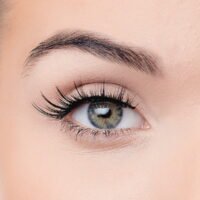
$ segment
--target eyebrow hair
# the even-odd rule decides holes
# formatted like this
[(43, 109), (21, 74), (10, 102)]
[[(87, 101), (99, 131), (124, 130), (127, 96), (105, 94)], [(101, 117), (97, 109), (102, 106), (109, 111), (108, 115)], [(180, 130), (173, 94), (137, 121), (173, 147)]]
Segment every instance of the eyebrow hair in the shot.
[(42, 42), (30, 52), (30, 54), (26, 60), (26, 65), (31, 65), (40, 58), (48, 54), (54, 50), (65, 49), (70, 49), (74, 48), (86, 52), (103, 59), (116, 63), (124, 64), (129, 67), (139, 71), (154, 75), (159, 74), (160, 70), (157, 65), (157, 61), (155, 57), (151, 55), (151, 53), (139, 48), (135, 48), (120, 44), (114, 42), (109, 39), (99, 36), (96, 34), (88, 32), (76, 31), (72, 32), (62, 32), (55, 35), (49, 38)]

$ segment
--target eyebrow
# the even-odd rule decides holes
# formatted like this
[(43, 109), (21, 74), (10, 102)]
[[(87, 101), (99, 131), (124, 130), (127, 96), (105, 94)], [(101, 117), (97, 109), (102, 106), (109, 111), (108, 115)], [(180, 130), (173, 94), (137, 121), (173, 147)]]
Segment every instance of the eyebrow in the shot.
[(67, 32), (61, 32), (54, 35), (47, 39), (42, 42), (32, 50), (26, 60), (25, 65), (28, 66), (33, 65), (40, 58), (46, 55), (55, 50), (64, 49), (77, 49), (82, 51), (93, 55), (102, 59), (121, 64), (125, 65), (138, 71), (144, 72), (148, 74), (155, 75), (159, 73), (160, 69), (157, 64), (157, 58), (150, 53), (143, 49), (131, 47), (113, 42), (112, 40), (105, 38), (94, 33), (78, 31), (71, 32), (65, 31)]

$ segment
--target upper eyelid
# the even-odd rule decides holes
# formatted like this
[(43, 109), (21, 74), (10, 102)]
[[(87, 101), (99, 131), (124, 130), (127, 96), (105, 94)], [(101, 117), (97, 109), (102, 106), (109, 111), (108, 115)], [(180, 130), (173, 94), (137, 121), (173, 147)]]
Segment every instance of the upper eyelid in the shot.
[[(107, 85), (104, 81), (103, 83), (93, 84), (89, 84), (90, 87), (91, 85), (95, 86), (94, 88), (86, 92), (83, 88), (89, 86), (82, 84), (84, 83), (74, 84), (75, 91), (67, 94), (64, 94), (57, 86), (56, 89), (58, 96), (59, 94), (59, 98), (58, 102), (53, 102), (46, 97), (42, 92), (41, 94), (42, 98), (49, 104), (47, 107), (50, 112), (54, 111), (57, 112), (60, 110), (60, 112), (62, 111), (64, 116), (64, 114), (67, 104), (71, 104), (69, 103), (72, 102), (80, 100), (84, 100), (84, 98), (91, 98), (94, 96), (100, 96), (104, 93), (105, 98), (108, 98), (113, 99), (119, 102), (121, 102), (127, 105), (131, 108), (134, 108), (138, 106), (138, 103), (136, 106), (135, 102), (135, 98), (134, 100), (125, 95), (126, 88), (124, 88), (121, 86), (116, 85), (111, 87), (115, 87), (119, 90), (118, 91), (108, 92), (108, 87), (110, 87), (105, 85)], [(43, 109), (38, 106), (34, 103), (33, 104), (33, 105), (36, 109), (44, 114), (46, 109)], [(103, 93), (102, 87), (104, 87), (105, 91)], [(97, 85), (99, 85), (99, 87), (97, 90)], [(78, 90), (78, 88), (82, 89)], [(79, 90), (83, 90), (82, 92)]]
[[(124, 87), (119, 85), (112, 84), (112, 86), (117, 88), (118, 89), (112, 92), (111, 93), (108, 89), (107, 91), (107, 83), (103, 82), (99, 83), (89, 84), (90, 85), (94, 85), (96, 87), (86, 92), (83, 88), (88, 86), (89, 85), (88, 84), (79, 83), (79, 84), (74, 83), (74, 85), (75, 91), (72, 91), (67, 94), (64, 94), (64, 91), (61, 91), (57, 86), (56, 89), (57, 93), (59, 97), (59, 99), (61, 99), (64, 101), (76, 100), (80, 99), (96, 97), (113, 98), (113, 99), (116, 98), (116, 100), (121, 101), (123, 101), (127, 90), (128, 89)], [(43, 93), (42, 92), (42, 97), (50, 104), (56, 107), (54, 103), (52, 103), (47, 99)], [(130, 107), (131, 106), (131, 102), (129, 102)], [(101, 87), (97, 88), (97, 86), (98, 85)], [(63, 108), (58, 106), (57, 106), (59, 108)], [(129, 100), (131, 99), (126, 99)], [(127, 96), (126, 98), (128, 98)], [(113, 86), (114, 85), (116, 86)]]

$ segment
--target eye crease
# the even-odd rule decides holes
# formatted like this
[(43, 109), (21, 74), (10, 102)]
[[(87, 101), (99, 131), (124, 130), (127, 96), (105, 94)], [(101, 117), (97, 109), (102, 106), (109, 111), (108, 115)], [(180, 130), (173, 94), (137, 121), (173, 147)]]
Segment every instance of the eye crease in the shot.
[(62, 126), (66, 132), (70, 131), (74, 133), (77, 141), (79, 137), (89, 136), (93, 137), (97, 143), (98, 138), (106, 137), (108, 141), (110, 138), (115, 138), (143, 130), (149, 129), (148, 123), (138, 110), (137, 106), (138, 104), (134, 99), (129, 96), (125, 88), (118, 85), (112, 85), (112, 87), (105, 83), (91, 84), (89, 89), (84, 85), (77, 86), (75, 82), (74, 86), (75, 90), (72, 94), (66, 95), (57, 87), (56, 92), (58, 96), (58, 102), (54, 103), (53, 101), (48, 99), (43, 93), (41, 95), (45, 102), (45, 106), (40, 106), (34, 103), (33, 107), (45, 116), (60, 121)]

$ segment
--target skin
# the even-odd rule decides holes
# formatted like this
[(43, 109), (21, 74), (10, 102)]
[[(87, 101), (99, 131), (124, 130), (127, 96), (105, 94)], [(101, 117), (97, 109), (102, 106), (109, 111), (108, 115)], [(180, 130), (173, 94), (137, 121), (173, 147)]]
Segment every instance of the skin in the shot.
[[(19, 0), (10, 2), (10, 7), (6, 17), (6, 21), (1, 40), (0, 70), (0, 154), (6, 199), (11, 200), (64, 200), (68, 199), (79, 200), (126, 200), (130, 199), (139, 200), (196, 200), (200, 199), (200, 129), (199, 125), (200, 109), (200, 56), (200, 26), (199, 22), (200, 14), (200, 2), (196, 0), (176, 0), (162, 1), (158, 0), (122, 1), (103, 0), (99, 1), (83, 0), (70, 1), (64, 0)], [(87, 144), (85, 148), (81, 143), (69, 138), (69, 131), (63, 134), (58, 121), (48, 120), (31, 107), (33, 101), (41, 102), (40, 90), (55, 97), (55, 85), (61, 85), (67, 87), (80, 77), (84, 80), (88, 74), (94, 80), (103, 78), (112, 82), (125, 85), (131, 93), (137, 93), (139, 97), (139, 102), (144, 111), (144, 115), (151, 127), (145, 131), (140, 131), (144, 140), (138, 136), (140, 142), (131, 142), (123, 148), (114, 145), (108, 150), (100, 147), (98, 150)], [(24, 62), (31, 50), (39, 43), (61, 30), (83, 30), (97, 33), (118, 42), (147, 49), (155, 54), (163, 74), (155, 77), (120, 66), (90, 55), (75, 51), (57, 51), (39, 61), (25, 78), (21, 75), (24, 71)]]

